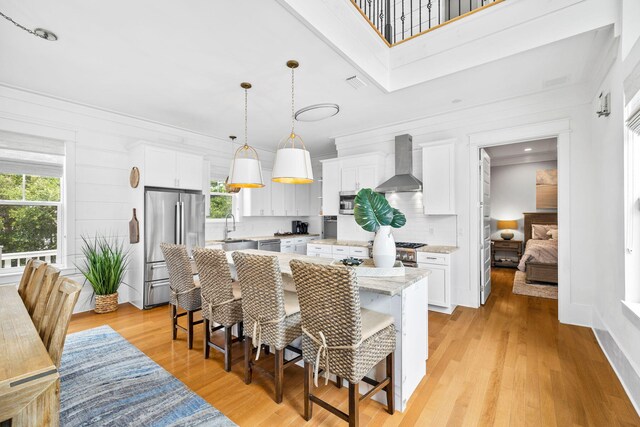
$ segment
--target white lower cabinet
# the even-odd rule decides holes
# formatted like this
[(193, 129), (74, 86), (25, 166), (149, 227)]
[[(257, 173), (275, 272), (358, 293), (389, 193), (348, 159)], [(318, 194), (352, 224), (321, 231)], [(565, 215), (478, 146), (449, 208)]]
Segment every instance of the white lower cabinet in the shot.
[(452, 289), (451, 266), (451, 254), (430, 253), (424, 252), (418, 252), (418, 267), (432, 270), (428, 278), (428, 300), (429, 310), (451, 314), (456, 306), (452, 302)]
[(350, 257), (364, 259), (369, 258), (369, 248), (363, 247), (337, 245), (315, 244), (311, 242), (307, 244), (306, 251), (307, 255), (328, 258), (332, 258), (337, 260), (341, 260)]

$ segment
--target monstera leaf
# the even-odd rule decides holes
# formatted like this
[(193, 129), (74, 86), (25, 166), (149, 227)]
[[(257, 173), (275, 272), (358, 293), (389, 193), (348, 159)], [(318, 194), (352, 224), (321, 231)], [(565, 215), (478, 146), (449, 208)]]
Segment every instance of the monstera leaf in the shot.
[(359, 191), (355, 199), (354, 216), (356, 221), (365, 231), (376, 232), (382, 226), (390, 225), (396, 228), (402, 227), (406, 222), (405, 216), (399, 211), (390, 206), (384, 195), (375, 192), (371, 189), (366, 188)]
[(393, 208), (393, 218), (390, 224), (393, 228), (399, 228), (403, 227), (406, 223), (406, 218), (404, 214), (402, 213), (397, 209)]

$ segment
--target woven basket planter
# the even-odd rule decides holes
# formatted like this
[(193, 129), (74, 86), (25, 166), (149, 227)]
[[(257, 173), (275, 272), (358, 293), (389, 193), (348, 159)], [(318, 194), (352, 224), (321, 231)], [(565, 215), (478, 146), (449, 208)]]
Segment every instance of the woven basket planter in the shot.
[(118, 292), (112, 294), (106, 295), (96, 295), (95, 298), (96, 302), (94, 311), (99, 314), (107, 313), (112, 312), (117, 310), (118, 306)]

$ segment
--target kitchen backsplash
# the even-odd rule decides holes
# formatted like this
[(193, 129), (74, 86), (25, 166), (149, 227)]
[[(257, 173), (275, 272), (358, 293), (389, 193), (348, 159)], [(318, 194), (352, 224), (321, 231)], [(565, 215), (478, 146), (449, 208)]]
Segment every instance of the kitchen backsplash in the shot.
[[(446, 245), (457, 246), (456, 236), (457, 230), (457, 216), (427, 216), (423, 214), (422, 193), (416, 192), (414, 193), (392, 193), (387, 195), (390, 204), (404, 213), (407, 218), (407, 224), (399, 229), (393, 229), (394, 240), (399, 241), (425, 243), (433, 245)], [(344, 240), (359, 240), (364, 241), (373, 240), (375, 234), (364, 231), (357, 225), (353, 216), (338, 216), (338, 238)]]
[[(228, 234), (230, 238), (269, 236), (279, 231), (287, 232), (291, 232), (291, 224), (293, 220), (300, 220), (309, 223), (309, 233), (318, 235), (321, 231), (321, 222), (320, 217), (302, 217), (298, 218), (290, 217), (245, 217), (236, 223), (236, 231)], [(205, 240), (219, 240), (223, 239), (224, 222), (206, 222), (205, 227)], [(229, 227), (231, 228), (232, 219), (229, 219)]]

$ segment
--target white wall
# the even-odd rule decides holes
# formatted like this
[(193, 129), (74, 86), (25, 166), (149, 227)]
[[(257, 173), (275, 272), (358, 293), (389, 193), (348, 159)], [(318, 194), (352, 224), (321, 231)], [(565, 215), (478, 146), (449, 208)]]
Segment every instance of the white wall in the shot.
[[(592, 190), (594, 158), (590, 150), (591, 141), (590, 134), (591, 101), (583, 84), (570, 87), (537, 93), (484, 105), (378, 128), (335, 138), (339, 156), (355, 155), (375, 150), (388, 153), (386, 180), (393, 172), (394, 136), (405, 133), (413, 134), (414, 152), (414, 175), (421, 177), (421, 152), (417, 147), (423, 143), (453, 138), (457, 141), (455, 152), (455, 186), (457, 218), (457, 229), (454, 235), (460, 248), (458, 252), (461, 264), (453, 291), (453, 303), (475, 307), (478, 300), (478, 285), (470, 280), (470, 266), (477, 255), (470, 234), (470, 183), (469, 144), (470, 134), (557, 120), (568, 120), (571, 126), (569, 171), (571, 178), (571, 265), (567, 267), (571, 270), (571, 298), (568, 302), (566, 323), (590, 324), (590, 317), (583, 314), (593, 304), (595, 257), (592, 248), (593, 242), (583, 230), (592, 229), (594, 224), (591, 194)], [(445, 228), (445, 224), (438, 224), (439, 229), (434, 230), (437, 235)]]
[(557, 161), (546, 161), (538, 162), (491, 167), (491, 182), (490, 186), (491, 196), (491, 224), (492, 238), (499, 239), (501, 231), (496, 228), (497, 220), (518, 220), (518, 229), (514, 232), (516, 240), (523, 240), (524, 234), (524, 218), (523, 213), (541, 211), (556, 211), (556, 209), (536, 209), (536, 172), (540, 169), (557, 169)]

